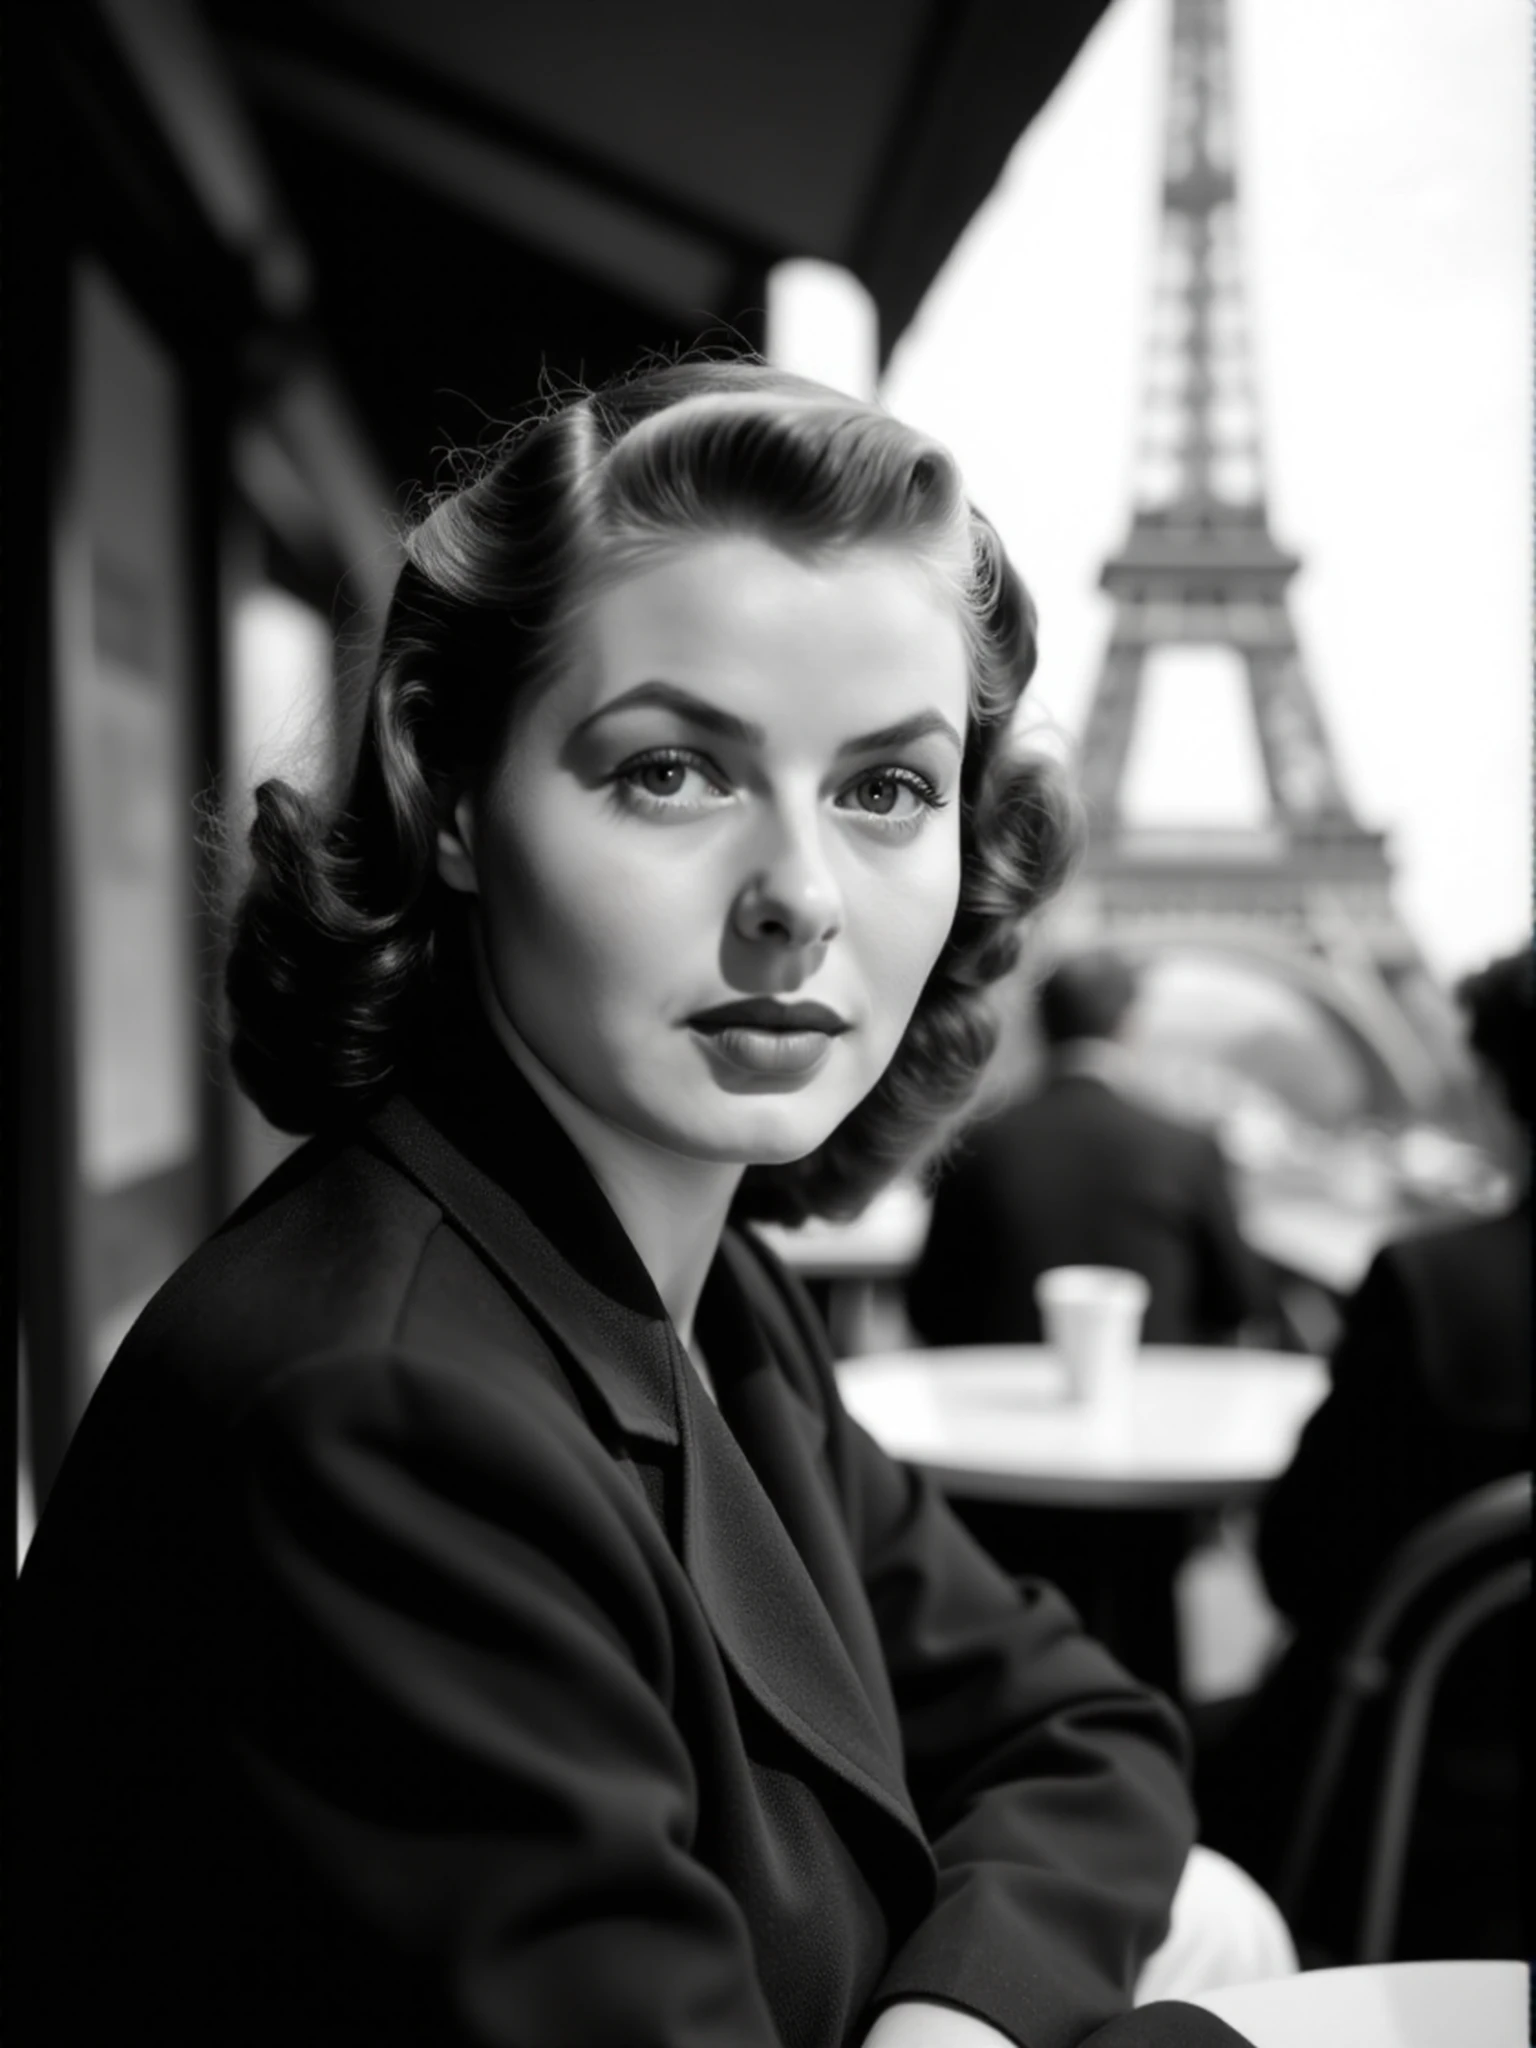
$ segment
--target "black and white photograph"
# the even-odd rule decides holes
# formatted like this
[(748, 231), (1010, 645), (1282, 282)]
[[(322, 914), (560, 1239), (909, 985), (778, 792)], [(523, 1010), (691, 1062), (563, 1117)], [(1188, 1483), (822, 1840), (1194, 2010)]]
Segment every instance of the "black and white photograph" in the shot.
[(0, 1688), (0, 2039), (36, 2048), (1521, 2048), (1530, 2038), (1533, 235), (1536, 15), (1496, 0), (55, 0), (12, 10), (0, 37), (4, 753), (8, 1419), (16, 1503)]

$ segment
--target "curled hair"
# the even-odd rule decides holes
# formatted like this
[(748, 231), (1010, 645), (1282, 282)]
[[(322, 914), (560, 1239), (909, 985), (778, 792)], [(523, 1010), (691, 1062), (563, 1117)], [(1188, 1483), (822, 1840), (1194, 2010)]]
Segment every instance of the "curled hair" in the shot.
[(436, 874), (436, 830), (458, 792), (480, 789), (494, 768), (517, 695), (558, 673), (574, 622), (595, 591), (694, 538), (750, 533), (811, 560), (863, 545), (895, 549), (932, 577), (952, 602), (966, 639), (971, 695), (960, 791), (962, 872), (958, 913), (900, 1044), (881, 1081), (819, 1148), (796, 1163), (749, 1168), (737, 1212), (795, 1222), (813, 1214), (850, 1215), (962, 1112), (997, 1040), (988, 991), (1017, 961), (1020, 922), (1058, 887), (1081, 840), (1080, 810), (1053, 763), (1019, 757), (1010, 722), (1036, 661), (1034, 609), (993, 528), (969, 503), (950, 453), (873, 406), (755, 362), (682, 361), (561, 401), (504, 440), (412, 526), (381, 642), (351, 785), (333, 816), (278, 781), (257, 790), (252, 879), (237, 915), (225, 982), (233, 1020), (231, 1055), (238, 1081), (271, 1121), (288, 1131), (318, 1131), (366, 1108), (410, 1074), (448, 977), (438, 971), (466, 909)]
[(1492, 961), (1459, 981), (1454, 993), (1467, 1018), (1467, 1043), (1498, 1079), (1513, 1114), (1529, 1123), (1536, 1112), (1536, 1060), (1533, 1056), (1533, 993), (1536, 989), (1536, 969), (1531, 948), (1526, 946)]

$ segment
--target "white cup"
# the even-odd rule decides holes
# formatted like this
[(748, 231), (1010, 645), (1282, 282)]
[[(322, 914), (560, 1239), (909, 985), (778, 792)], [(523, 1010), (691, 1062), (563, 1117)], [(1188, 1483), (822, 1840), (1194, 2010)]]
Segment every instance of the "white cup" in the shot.
[(1126, 1269), (1083, 1265), (1052, 1268), (1038, 1275), (1033, 1287), (1047, 1343), (1066, 1367), (1071, 1399), (1082, 1400), (1102, 1413), (1125, 1412), (1129, 1408), (1130, 1376), (1139, 1345), (1141, 1324), (1151, 1290), (1143, 1275)]

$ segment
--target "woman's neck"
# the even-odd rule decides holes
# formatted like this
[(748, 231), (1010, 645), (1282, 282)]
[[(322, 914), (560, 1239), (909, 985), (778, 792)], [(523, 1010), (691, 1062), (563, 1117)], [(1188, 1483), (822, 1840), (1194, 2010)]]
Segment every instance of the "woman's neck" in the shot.
[(685, 1347), (691, 1347), (697, 1308), (743, 1168), (739, 1165), (694, 1159), (670, 1151), (599, 1116), (568, 1090), (515, 1030), (482, 968), (476, 976), (483, 1005), (499, 1043), (582, 1155), (638, 1253)]

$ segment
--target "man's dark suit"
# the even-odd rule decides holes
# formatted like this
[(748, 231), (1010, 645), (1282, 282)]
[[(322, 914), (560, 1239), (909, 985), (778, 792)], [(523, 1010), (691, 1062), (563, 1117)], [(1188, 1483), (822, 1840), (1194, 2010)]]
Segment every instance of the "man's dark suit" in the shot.
[(1528, 1465), (1531, 1404), (1531, 1211), (1528, 1197), (1507, 1214), (1399, 1240), (1381, 1251), (1349, 1306), (1331, 1369), (1331, 1391), (1304, 1430), (1291, 1466), (1266, 1497), (1260, 1527), (1259, 1561), (1273, 1599), (1298, 1627), (1331, 1631), (1352, 1613), (1394, 1544), (1430, 1514), (1487, 1481)]
[[(1033, 1289), (1038, 1274), (1056, 1265), (1093, 1264), (1130, 1268), (1147, 1278), (1151, 1292), (1141, 1331), (1147, 1342), (1200, 1343), (1225, 1337), (1269, 1301), (1259, 1266), (1239, 1235), (1221, 1152), (1212, 1137), (1139, 1104), (1092, 1072), (1057, 1072), (1042, 1089), (978, 1127), (938, 1183), (928, 1239), (907, 1290), (908, 1312), (922, 1335), (934, 1344), (1034, 1342), (1042, 1335)], [(1181, 1681), (1172, 1582), (1190, 1540), (1182, 1517), (1153, 1511), (1106, 1520), (1100, 1513), (974, 1503), (961, 1508), (968, 1526), (1009, 1570), (1041, 1570), (1065, 1588), (1098, 1634), (1141, 1676), (1173, 1693)]]
[(307, 1146), (155, 1299), (106, 1376), (46, 1507), (17, 1594), (9, 1669), (9, 2034), (17, 2048), (42, 2042), (477, 2044), (477, 2048), (843, 2048), (886, 2001), (924, 1995), (983, 2014), (1030, 2048), (1194, 2048), (1239, 2038), (1191, 2006), (1122, 2010), (1136, 1965), (1159, 1937), (1192, 1828), (1176, 1721), (1087, 1638), (1047, 1588), (1015, 1593), (926, 1488), (849, 1422), (798, 1291), (747, 1237), (729, 1236), (700, 1313), (721, 1407), (702, 1392), (633, 1249), (569, 1143), (482, 1033), (426, 1099), (396, 1098), (347, 1139)]
[(1266, 1303), (1259, 1268), (1238, 1233), (1223, 1159), (1214, 1139), (1129, 1099), (1093, 1074), (1067, 1072), (978, 1128), (939, 1180), (928, 1239), (910, 1285), (907, 1301), (914, 1324), (931, 1343), (1038, 1342), (1041, 1327), (1032, 1288), (1038, 1274), (1056, 1265), (1092, 1264), (1126, 1267), (1143, 1274), (1152, 1289), (1142, 1331), (1147, 1342), (1196, 1343), (1221, 1339)]
[[(1203, 1807), (1212, 1839), (1269, 1882), (1275, 1878), (1344, 1634), (1395, 1544), (1439, 1509), (1488, 1481), (1528, 1468), (1532, 1326), (1529, 1196), (1507, 1214), (1398, 1240), (1381, 1250), (1349, 1306), (1332, 1362), (1332, 1391), (1310, 1419), (1291, 1465), (1263, 1503), (1258, 1557), (1270, 1594), (1297, 1632), (1253, 1704), (1202, 1762)], [(1528, 1953), (1532, 1926), (1528, 1873), (1520, 1877), (1517, 1807), (1528, 1770), (1526, 1632), (1523, 1624), (1487, 1631), (1452, 1668), (1435, 1713), (1405, 1897), (1402, 1953), (1428, 1955)], [(1336, 1953), (1352, 1934), (1372, 1773), (1357, 1772), (1330, 1824), (1330, 1854), (1302, 1930)], [(1368, 1766), (1381, 1732), (1372, 1725), (1359, 1754)]]

